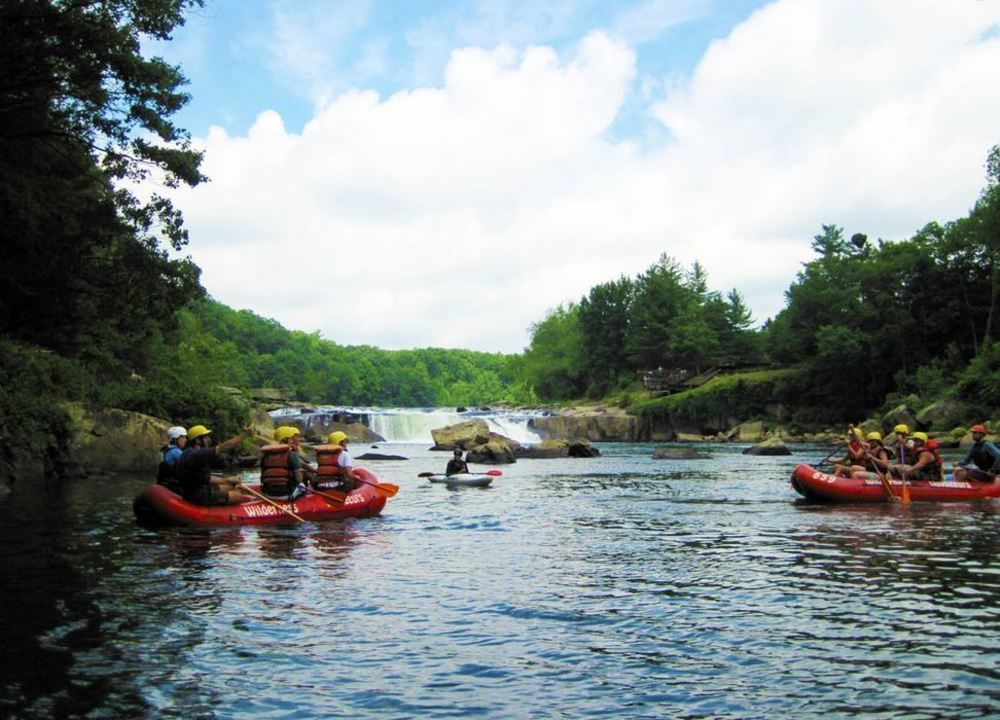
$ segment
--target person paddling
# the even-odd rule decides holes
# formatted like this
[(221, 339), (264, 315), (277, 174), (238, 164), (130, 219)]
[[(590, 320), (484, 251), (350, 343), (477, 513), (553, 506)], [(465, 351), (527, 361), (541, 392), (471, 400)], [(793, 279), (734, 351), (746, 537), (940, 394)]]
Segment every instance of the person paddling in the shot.
[(167, 430), (168, 444), (161, 449), (162, 459), (157, 471), (157, 483), (178, 494), (183, 493), (177, 477), (177, 464), (187, 442), (187, 430), (180, 426), (173, 426)]
[(847, 454), (835, 462), (834, 474), (843, 477), (849, 477), (859, 468), (863, 468), (868, 450), (868, 447), (864, 440), (862, 430), (851, 425), (847, 438)]
[(867, 480), (870, 472), (874, 472), (876, 476), (887, 471), (890, 460), (889, 450), (884, 446), (882, 435), (876, 431), (871, 431), (864, 437), (867, 444), (867, 452), (862, 464), (852, 468), (852, 475)]
[(910, 480), (923, 481), (939, 481), (941, 477), (941, 459), (935, 448), (928, 447), (929, 438), (924, 432), (916, 432), (912, 434), (913, 448), (909, 453), (915, 460), (910, 464), (903, 463), (891, 466), (890, 471), (897, 477), (906, 477)]
[[(319, 462), (319, 472), (314, 481), (314, 487), (318, 489), (336, 489), (348, 492), (358, 487), (361, 483), (353, 469), (353, 460), (350, 455), (347, 447), (349, 440), (346, 434), (342, 431), (335, 431), (330, 433), (327, 439), (327, 446), (334, 446), (333, 452)], [(324, 475), (324, 468), (327, 462), (333, 462), (337, 472), (331, 476)], [(328, 454), (326, 450), (323, 450), (324, 457)]]
[(456, 474), (469, 473), (467, 462), (462, 458), (463, 452), (461, 448), (455, 448), (453, 452), (453, 458), (448, 462), (445, 474), (449, 476)]
[(178, 461), (178, 478), (184, 498), (194, 504), (210, 506), (217, 505), (235, 504), (243, 501), (244, 496), (238, 489), (241, 480), (237, 477), (226, 478), (212, 475), (212, 466), (218, 456), (236, 447), (248, 436), (252, 433), (252, 428), (246, 427), (237, 435), (228, 439), (217, 445), (212, 445), (210, 435), (212, 431), (203, 425), (196, 425), (188, 429), (188, 443)]
[(962, 461), (954, 464), (954, 480), (959, 481), (973, 480), (983, 482), (992, 482), (1000, 472), (1000, 451), (994, 443), (986, 440), (987, 428), (981, 424), (976, 424), (969, 429), (973, 439), (973, 444)]

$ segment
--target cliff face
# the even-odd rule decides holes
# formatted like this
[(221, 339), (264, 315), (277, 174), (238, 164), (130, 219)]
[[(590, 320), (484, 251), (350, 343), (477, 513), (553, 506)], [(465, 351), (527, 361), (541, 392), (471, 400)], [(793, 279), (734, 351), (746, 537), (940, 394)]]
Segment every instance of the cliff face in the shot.
[(544, 439), (549, 439), (632, 442), (642, 440), (639, 421), (636, 417), (619, 408), (596, 407), (571, 409), (559, 414), (531, 419), (529, 426)]

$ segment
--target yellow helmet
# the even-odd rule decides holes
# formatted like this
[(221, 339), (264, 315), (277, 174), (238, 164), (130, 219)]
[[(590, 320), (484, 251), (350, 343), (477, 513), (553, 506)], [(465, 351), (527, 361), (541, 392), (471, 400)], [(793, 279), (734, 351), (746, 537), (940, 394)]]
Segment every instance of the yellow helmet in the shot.
[(330, 433), (327, 440), (329, 444), (339, 445), (347, 439), (347, 435), (342, 431), (335, 431)]
[(293, 426), (279, 426), (274, 433), (275, 440), (280, 443), (300, 433), (299, 429)]
[(189, 441), (194, 440), (198, 438), (211, 433), (211, 431), (203, 425), (195, 425), (189, 429), (187, 434)]
[(928, 435), (923, 432), (914, 432), (911, 437), (915, 440), (918, 440), (924, 443), (928, 443)]
[(850, 429), (849, 437), (853, 436), (859, 439), (863, 439), (863, 431), (859, 428), (855, 427)]
[(894, 434), (909, 434), (909, 427), (905, 424), (897, 424), (893, 429)]
[(865, 439), (871, 441), (882, 441), (882, 435), (876, 431), (872, 431), (866, 435)]

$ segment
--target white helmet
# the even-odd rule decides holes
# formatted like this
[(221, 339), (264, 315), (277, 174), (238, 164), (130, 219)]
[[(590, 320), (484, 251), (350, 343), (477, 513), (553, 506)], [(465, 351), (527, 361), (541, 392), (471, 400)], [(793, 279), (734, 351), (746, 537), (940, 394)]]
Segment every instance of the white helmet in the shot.
[(182, 436), (187, 436), (187, 430), (183, 427), (179, 426), (175, 426), (168, 429), (167, 435), (170, 440), (175, 440)]

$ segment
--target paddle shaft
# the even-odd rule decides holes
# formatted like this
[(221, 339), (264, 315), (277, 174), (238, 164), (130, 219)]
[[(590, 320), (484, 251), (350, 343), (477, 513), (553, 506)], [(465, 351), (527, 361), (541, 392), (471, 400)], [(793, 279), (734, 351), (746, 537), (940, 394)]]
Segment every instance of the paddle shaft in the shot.
[[(443, 476), (448, 477), (447, 473), (421, 472), (417, 476), (422, 478), (439, 477)], [(490, 470), (483, 473), (467, 473), (470, 474), (482, 474), (494, 477), (502, 476), (502, 472), (498, 470)]]
[(891, 484), (887, 476), (880, 471), (876, 458), (869, 452), (867, 456), (872, 462), (876, 475), (880, 481), (889, 497), (892, 500), (898, 502), (899, 498), (894, 493), (892, 489)]
[(241, 483), (237, 483), (236, 486), (241, 489), (270, 504), (294, 518), (300, 522), (306, 522), (304, 519), (295, 513), (289, 508), (282, 505), (261, 493)]
[(339, 491), (322, 491), (308, 487), (308, 492), (322, 496), (339, 504), (343, 504), (347, 494)]
[[(901, 501), (903, 505), (909, 505), (910, 501), (910, 497), (908, 483), (907, 473), (904, 469), (901, 473), (903, 483), (901, 495)], [(902, 466), (906, 467), (905, 448), (905, 443), (900, 443), (900, 458), (902, 462)]]

